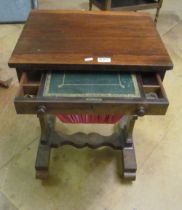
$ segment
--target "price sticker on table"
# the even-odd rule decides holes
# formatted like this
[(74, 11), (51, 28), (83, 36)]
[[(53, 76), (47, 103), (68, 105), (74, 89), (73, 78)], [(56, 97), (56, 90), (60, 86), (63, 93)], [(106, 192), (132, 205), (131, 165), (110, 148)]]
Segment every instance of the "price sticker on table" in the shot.
[(111, 62), (111, 58), (109, 57), (98, 57), (97, 60), (99, 63), (110, 63)]

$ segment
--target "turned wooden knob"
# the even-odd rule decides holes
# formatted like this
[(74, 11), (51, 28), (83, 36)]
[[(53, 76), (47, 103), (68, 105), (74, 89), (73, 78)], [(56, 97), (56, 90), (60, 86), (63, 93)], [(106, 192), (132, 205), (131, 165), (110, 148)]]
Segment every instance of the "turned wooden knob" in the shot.
[(37, 111), (37, 115), (44, 114), (45, 114), (46, 110), (46, 107), (43, 105), (41, 105), (38, 109)]
[(145, 108), (144, 107), (140, 107), (137, 112), (137, 115), (141, 117), (145, 115)]

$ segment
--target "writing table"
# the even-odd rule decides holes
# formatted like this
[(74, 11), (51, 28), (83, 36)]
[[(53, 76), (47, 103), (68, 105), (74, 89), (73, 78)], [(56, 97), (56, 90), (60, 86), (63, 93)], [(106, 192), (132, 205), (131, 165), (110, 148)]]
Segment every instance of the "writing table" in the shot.
[[(122, 151), (123, 167), (123, 174), (124, 178), (134, 180), (136, 176), (136, 161), (132, 135), (135, 122), (138, 117), (146, 115), (165, 115), (169, 103), (162, 83), (167, 70), (172, 69), (172, 63), (151, 18), (147, 15), (143, 13), (126, 12), (122, 13), (118, 12), (104, 12), (41, 10), (34, 10), (31, 13), (9, 61), (9, 66), (15, 68), (20, 82), (20, 87), (14, 101), (16, 110), (18, 114), (37, 114), (40, 121), (41, 134), (36, 163), (36, 174), (38, 178), (46, 178), (48, 174), (49, 159), (51, 148), (66, 145), (72, 145), (78, 148), (87, 146), (91, 148), (97, 148), (101, 146), (109, 146), (115, 149)], [(79, 117), (84, 118), (83, 122), (93, 122), (87, 118), (94, 115), (98, 118), (105, 116), (104, 121), (111, 122), (115, 122), (113, 120), (109, 121), (110, 116), (114, 116), (118, 126), (117, 131), (110, 136), (104, 137), (95, 133), (88, 134), (78, 133), (70, 136), (54, 131), (55, 116), (70, 117), (75, 123)]]

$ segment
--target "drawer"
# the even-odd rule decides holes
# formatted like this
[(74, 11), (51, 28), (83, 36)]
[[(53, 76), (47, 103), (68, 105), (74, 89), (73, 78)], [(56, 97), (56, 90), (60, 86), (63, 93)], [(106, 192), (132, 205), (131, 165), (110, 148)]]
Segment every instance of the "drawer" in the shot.
[(113, 114), (136, 114), (141, 115), (145, 114), (150, 115), (163, 115), (166, 113), (168, 105), (168, 100), (163, 86), (162, 81), (160, 74), (141, 73), (133, 74), (136, 78), (136, 82), (139, 93), (139, 95), (135, 97), (131, 96), (112, 97), (112, 95), (108, 97), (82, 97), (81, 95), (75, 96), (64, 96), (54, 95), (52, 96), (44, 94), (45, 87), (47, 79), (47, 74), (42, 74), (38, 79), (33, 76), (33, 80), (27, 72), (23, 72), (21, 76), (20, 85), (18, 92), (14, 100), (15, 107), (18, 114), (36, 114), (40, 107), (44, 107), (47, 114)]

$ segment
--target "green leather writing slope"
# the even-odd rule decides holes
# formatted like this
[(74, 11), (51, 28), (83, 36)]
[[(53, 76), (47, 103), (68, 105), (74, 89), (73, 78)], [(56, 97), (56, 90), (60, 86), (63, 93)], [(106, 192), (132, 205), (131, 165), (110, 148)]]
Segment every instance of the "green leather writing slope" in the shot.
[(136, 77), (134, 74), (114, 73), (107, 72), (101, 73), (75, 73), (71, 72), (67, 73), (61, 72), (63, 73), (50, 73), (46, 75), (45, 84), (43, 94), (44, 96), (65, 97), (122, 97), (140, 97), (140, 94)]

